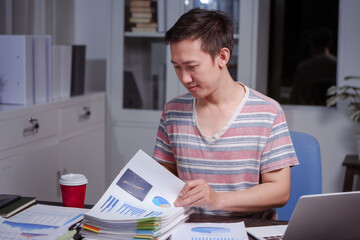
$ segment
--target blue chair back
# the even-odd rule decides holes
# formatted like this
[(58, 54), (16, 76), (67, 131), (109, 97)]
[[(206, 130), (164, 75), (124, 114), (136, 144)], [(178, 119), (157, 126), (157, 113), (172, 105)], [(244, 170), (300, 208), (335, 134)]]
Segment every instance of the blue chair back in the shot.
[(316, 194), (322, 193), (322, 175), (321, 160), (320, 147), (318, 141), (312, 136), (306, 133), (290, 131), (291, 138), (299, 161), (299, 165), (291, 167), (291, 188), (290, 195), (288, 203), (284, 206), (277, 209), (278, 215), (278, 219), (281, 220), (289, 221), (290, 218), (299, 198), (303, 195)]

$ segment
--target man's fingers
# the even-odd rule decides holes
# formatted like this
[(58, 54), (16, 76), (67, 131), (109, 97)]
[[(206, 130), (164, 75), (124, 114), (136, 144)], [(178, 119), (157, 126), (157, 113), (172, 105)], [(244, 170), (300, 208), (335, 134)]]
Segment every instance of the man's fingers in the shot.
[(195, 206), (194, 203), (199, 201), (200, 200), (205, 197), (204, 194), (203, 187), (196, 185), (197, 186), (190, 189), (179, 197), (175, 203), (174, 202), (175, 206)]
[(197, 206), (193, 204), (199, 201), (203, 198), (202, 197), (201, 191), (196, 190), (192, 189), (192, 190), (187, 193), (187, 194), (183, 196), (178, 198), (175, 202), (174, 204), (176, 207), (191, 206)]

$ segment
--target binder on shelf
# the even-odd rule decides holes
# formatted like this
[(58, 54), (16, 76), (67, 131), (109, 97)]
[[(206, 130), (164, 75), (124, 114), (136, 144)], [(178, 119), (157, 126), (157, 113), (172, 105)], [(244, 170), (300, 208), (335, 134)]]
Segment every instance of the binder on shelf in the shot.
[(72, 45), (52, 45), (52, 72), (51, 85), (51, 99), (54, 100), (62, 98), (70, 98), (71, 88), (71, 76), (72, 54)]
[(49, 95), (50, 91), (50, 81), (51, 57), (50, 53), (51, 49), (51, 36), (33, 36), (33, 44), (34, 60), (33, 64), (34, 68), (34, 103), (41, 103), (50, 101)]
[(86, 53), (86, 45), (73, 45), (72, 48), (72, 58), (71, 79), (71, 96), (75, 96), (84, 94), (85, 80), (85, 75)]
[(33, 84), (33, 41), (31, 36), (13, 35), (0, 35), (0, 103), (3, 104), (28, 105), (34, 103)]

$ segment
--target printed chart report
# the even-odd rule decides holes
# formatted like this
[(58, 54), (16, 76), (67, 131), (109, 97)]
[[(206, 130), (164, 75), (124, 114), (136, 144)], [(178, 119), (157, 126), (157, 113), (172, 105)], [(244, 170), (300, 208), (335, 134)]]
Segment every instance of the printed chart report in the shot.
[(235, 223), (187, 223), (183, 224), (176, 228), (172, 235), (171, 240), (181, 240), (185, 239), (194, 240), (248, 240), (248, 238), (245, 227), (244, 222), (237, 222)]
[[(171, 173), (142, 151), (139, 151), (124, 168), (114, 180), (107, 190), (98, 202), (86, 215), (106, 220), (122, 220), (126, 221), (140, 219), (155, 217), (165, 217), (175, 215), (183, 210), (175, 207), (173, 204), (177, 198), (185, 183), (179, 179), (174, 177)], [(155, 172), (158, 174), (153, 174)]]

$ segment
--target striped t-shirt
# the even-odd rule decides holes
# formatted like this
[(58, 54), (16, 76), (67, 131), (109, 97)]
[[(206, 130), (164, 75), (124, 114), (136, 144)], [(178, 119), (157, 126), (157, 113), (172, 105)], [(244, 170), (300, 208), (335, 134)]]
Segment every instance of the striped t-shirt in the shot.
[[(176, 164), (179, 179), (185, 180), (204, 179), (214, 191), (220, 192), (233, 191), (238, 191), (250, 188), (259, 184), (261, 174), (297, 164), (298, 162), (292, 143), (283, 111), (278, 103), (256, 91), (246, 87), (246, 94), (232, 117), (224, 128), (213, 137), (208, 137), (203, 134), (198, 126), (196, 117), (195, 98), (188, 94), (183, 95), (172, 100), (166, 104), (159, 125), (154, 153), (154, 159), (160, 162), (171, 164)], [(226, 214), (227, 212), (215, 211), (216, 214)]]

